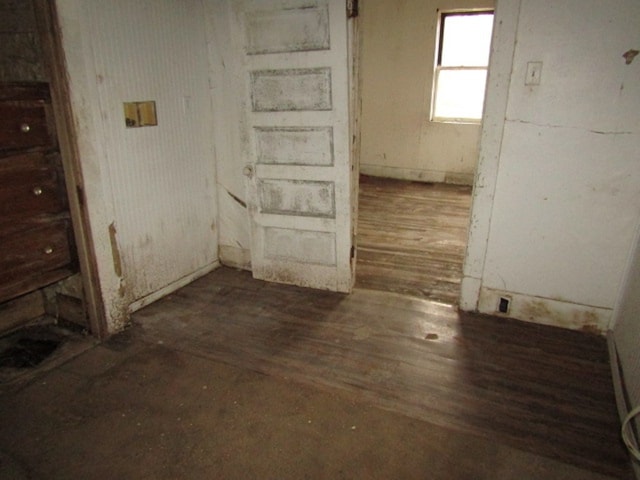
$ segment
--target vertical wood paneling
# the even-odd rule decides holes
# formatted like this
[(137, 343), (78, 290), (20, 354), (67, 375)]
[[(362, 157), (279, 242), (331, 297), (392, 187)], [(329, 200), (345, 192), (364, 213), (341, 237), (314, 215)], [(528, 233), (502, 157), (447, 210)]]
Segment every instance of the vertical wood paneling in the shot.
[[(91, 41), (98, 93), (93, 108), (99, 108), (102, 143), (99, 147), (111, 181), (118, 244), (123, 262), (125, 286), (134, 301), (214, 262), (217, 257), (214, 193), (215, 188), (213, 146), (211, 140), (211, 111), (208, 87), (207, 47), (202, 3), (198, 0), (175, 2), (167, 0), (112, 1), (104, 2), (95, 0), (85, 7), (94, 32)], [(158, 126), (126, 129), (122, 103), (147, 100), (156, 101)]]

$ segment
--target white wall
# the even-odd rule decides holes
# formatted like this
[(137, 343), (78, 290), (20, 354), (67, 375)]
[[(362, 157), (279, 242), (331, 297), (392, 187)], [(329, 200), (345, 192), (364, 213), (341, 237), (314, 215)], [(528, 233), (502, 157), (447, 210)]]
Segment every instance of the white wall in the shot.
[[(495, 33), (484, 128), (461, 301), (463, 308), (494, 314), (499, 296), (512, 297), (510, 316), (543, 323), (605, 331), (608, 326), (640, 211), (640, 83), (640, 60), (626, 66), (623, 52), (640, 46), (640, 3), (635, 0), (521, 0), (499, 0), (497, 13), (500, 26)], [(523, 85), (528, 61), (543, 61), (542, 80), (539, 86)]]
[[(114, 331), (122, 327), (130, 310), (135, 309), (214, 267), (217, 260), (217, 242), (215, 168), (212, 135), (212, 115), (208, 81), (207, 44), (203, 5), (200, 0), (173, 1), (169, 0), (110, 0), (58, 0), (58, 7), (76, 125), (84, 186), (109, 330)], [(124, 122), (123, 101), (156, 100), (159, 126), (127, 129)]]
[(226, 265), (250, 269), (250, 250), (251, 242), (249, 217), (246, 205), (247, 200), (246, 193), (245, 177), (242, 172), (245, 162), (241, 136), (245, 130), (241, 125), (244, 119), (239, 98), (244, 95), (244, 79), (241, 62), (244, 56), (243, 46), (238, 43), (237, 36), (230, 32), (232, 10), (230, 0), (204, 0), (207, 17), (210, 73), (212, 78), (211, 91), (214, 107), (214, 114), (219, 222), (220, 261)]
[(400, 2), (384, 0), (369, 0), (361, 3), (362, 54), (361, 65), (362, 96), (361, 151), (360, 165), (362, 173), (406, 179), (471, 184), (477, 163), (480, 126), (476, 124), (458, 124), (430, 122), (430, 113), (437, 35), (438, 10), (481, 8), (493, 8), (494, 0), (407, 0)]

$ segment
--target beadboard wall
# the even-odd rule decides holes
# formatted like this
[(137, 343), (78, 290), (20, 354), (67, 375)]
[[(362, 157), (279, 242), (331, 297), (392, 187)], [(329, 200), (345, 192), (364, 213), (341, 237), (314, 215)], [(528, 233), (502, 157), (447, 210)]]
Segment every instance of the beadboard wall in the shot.
[[(106, 308), (111, 330), (120, 329), (123, 310), (141, 307), (147, 298), (215, 267), (218, 252), (215, 193), (215, 168), (205, 22), (201, 0), (140, 0), (134, 1), (62, 0), (57, 3), (70, 79), (87, 200)], [(131, 129), (125, 126), (123, 102), (155, 101), (158, 125)]]

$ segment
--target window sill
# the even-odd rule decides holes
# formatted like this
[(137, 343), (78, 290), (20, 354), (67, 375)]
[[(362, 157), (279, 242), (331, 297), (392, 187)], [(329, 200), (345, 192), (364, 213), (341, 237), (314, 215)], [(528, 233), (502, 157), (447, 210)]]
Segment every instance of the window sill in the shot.
[(432, 118), (429, 122), (436, 123), (452, 124), (467, 125), (481, 125), (481, 119), (465, 119), (443, 118)]

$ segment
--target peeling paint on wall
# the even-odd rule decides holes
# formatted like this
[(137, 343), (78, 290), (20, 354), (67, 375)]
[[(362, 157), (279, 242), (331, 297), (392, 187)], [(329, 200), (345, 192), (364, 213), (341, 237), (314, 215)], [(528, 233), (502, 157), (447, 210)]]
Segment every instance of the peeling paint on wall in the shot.
[(622, 55), (625, 60), (626, 65), (630, 65), (633, 61), (636, 56), (640, 53), (639, 51), (634, 49), (630, 49)]
[(113, 222), (109, 226), (109, 236), (110, 240), (113, 263), (114, 271), (118, 277), (122, 277), (122, 262), (120, 253), (117, 242), (116, 233), (116, 228)]

